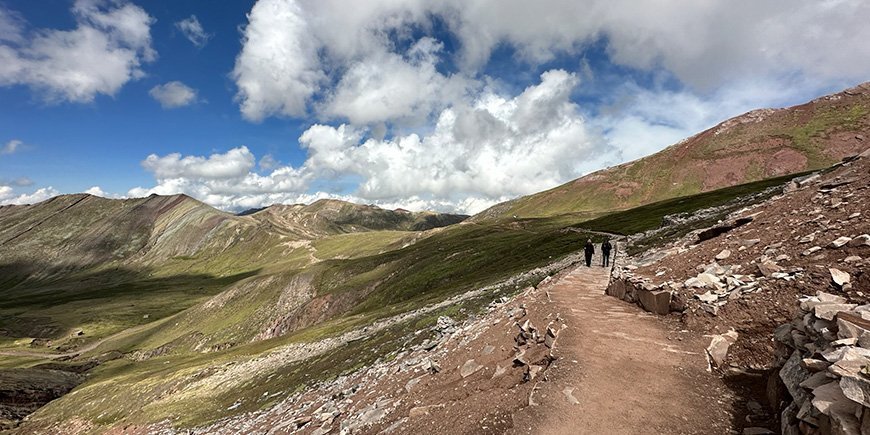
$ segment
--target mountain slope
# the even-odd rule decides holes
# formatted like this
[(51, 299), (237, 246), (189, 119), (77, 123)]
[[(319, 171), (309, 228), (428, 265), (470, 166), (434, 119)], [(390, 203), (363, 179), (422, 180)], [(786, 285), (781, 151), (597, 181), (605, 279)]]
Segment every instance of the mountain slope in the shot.
[(870, 145), (870, 81), (839, 93), (819, 98), (805, 104), (788, 108), (755, 110), (731, 119), (650, 156), (638, 160), (595, 172), (552, 189), (496, 205), (473, 217), (473, 221), (514, 216), (525, 217), (539, 217), (570, 213), (584, 213), (592, 216), (662, 200), (829, 166), (845, 157), (857, 154)]

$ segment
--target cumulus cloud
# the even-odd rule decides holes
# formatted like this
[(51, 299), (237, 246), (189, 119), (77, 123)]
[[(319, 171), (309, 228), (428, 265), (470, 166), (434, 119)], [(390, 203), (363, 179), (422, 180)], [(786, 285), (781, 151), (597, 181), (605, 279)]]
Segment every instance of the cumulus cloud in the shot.
[[(550, 70), (541, 75), (540, 83), (530, 86), (515, 97), (504, 96), (489, 88), (470, 104), (442, 109), (433, 131), (426, 135), (410, 134), (381, 139), (369, 137), (365, 128), (344, 124), (337, 126), (314, 124), (298, 139), (309, 155), (301, 167), (275, 166), (267, 176), (254, 173), (256, 158), (245, 146), (209, 156), (150, 155), (141, 164), (156, 177), (157, 186), (130, 190), (129, 195), (187, 193), (218, 207), (233, 209), (266, 205), (276, 202), (298, 202), (321, 197), (336, 197), (385, 206), (415, 209), (430, 208), (446, 211), (475, 212), (500, 201), (552, 187), (616, 159), (615, 151), (588, 128), (579, 107), (570, 97), (579, 80), (575, 75), (562, 70)], [(342, 194), (310, 192), (314, 180), (341, 180), (350, 177), (361, 180), (356, 190)]]
[(237, 58), (232, 75), (239, 89), (236, 98), (239, 102), (243, 116), (251, 121), (259, 121), (268, 116), (275, 115), (301, 116), (306, 113), (309, 100), (325, 77), (321, 69), (317, 52), (319, 47), (313, 29), (303, 16), (303, 11), (295, 2), (284, 0), (263, 0), (257, 2), (249, 15), (249, 24), (244, 30), (242, 51)]
[(97, 94), (114, 95), (123, 85), (144, 75), (141, 65), (156, 59), (156, 53), (151, 46), (150, 27), (154, 20), (141, 8), (130, 3), (95, 0), (77, 0), (71, 9), (76, 22), (76, 28), (72, 30), (40, 29), (26, 33), (22, 22), (13, 18), (15, 14), (0, 7), (0, 28), (10, 32), (0, 39), (0, 86), (24, 85), (36, 90), (47, 102), (91, 102)]
[(254, 156), (247, 147), (242, 146), (230, 150), (225, 153), (216, 153), (209, 156), (185, 156), (175, 153), (164, 156), (150, 155), (142, 162), (142, 166), (148, 171), (154, 174), (157, 184), (152, 188), (136, 187), (127, 192), (129, 196), (146, 196), (153, 193), (165, 195), (181, 193), (188, 194), (216, 207), (233, 210), (280, 202), (291, 196), (296, 196), (304, 192), (308, 185), (309, 177), (304, 170), (285, 166), (277, 167), (267, 175), (260, 175), (252, 171), (256, 161)]
[(0, 204), (9, 205), (7, 204), (15, 205), (34, 204), (45, 200), (60, 194), (59, 191), (50, 186), (48, 187), (38, 189), (31, 194), (24, 193), (16, 196), (13, 189), (9, 186), (0, 186)]
[[(256, 121), (268, 116), (305, 116), (313, 107), (320, 116), (343, 118), (355, 124), (368, 124), (436, 113), (463, 96), (462, 89), (479, 84), (475, 81), (497, 47), (512, 46), (520, 63), (536, 66), (562, 55), (580, 57), (587, 46), (602, 40), (612, 63), (642, 70), (665, 70), (693, 90), (707, 92), (751, 78), (777, 78), (803, 76), (816, 82), (816, 90), (866, 79), (870, 65), (870, 28), (862, 20), (870, 11), (870, 3), (859, 0), (785, 2), (781, 0), (760, 1), (737, 8), (727, 2), (683, 2), (674, 0), (639, 5), (635, 2), (547, 0), (533, 4), (517, 0), (487, 0), (470, 4), (457, 0), (430, 2), (415, 0), (402, 2), (376, 1), (348, 9), (343, 2), (327, 0), (261, 0), (252, 8), (233, 75), (239, 90), (237, 97), (244, 117)], [(444, 52), (430, 34), (414, 41), (411, 29), (430, 30), (436, 17), (458, 42), (457, 52)], [(434, 67), (444, 61), (453, 61), (460, 71), (448, 76)], [(408, 54), (403, 47), (426, 45), (422, 59)]]
[(12, 154), (20, 150), (24, 144), (21, 140), (14, 139), (9, 141), (4, 145), (0, 149), (0, 155), (5, 155)]
[(161, 85), (157, 85), (150, 89), (149, 95), (161, 104), (164, 109), (169, 109), (181, 107), (193, 104), (197, 101), (197, 91), (181, 82), (177, 81), (172, 81)]
[(205, 46), (212, 35), (206, 32), (205, 31), (198, 19), (195, 15), (191, 15), (190, 17), (175, 23), (176, 28), (180, 30), (189, 41), (197, 47), (201, 48)]
[(112, 196), (105, 192), (98, 186), (93, 186), (83, 192), (92, 195), (106, 198)]

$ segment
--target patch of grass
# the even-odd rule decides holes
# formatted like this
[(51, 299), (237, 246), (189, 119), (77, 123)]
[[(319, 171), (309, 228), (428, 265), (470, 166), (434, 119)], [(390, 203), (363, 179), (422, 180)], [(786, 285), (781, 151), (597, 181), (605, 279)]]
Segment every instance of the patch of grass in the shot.
[(589, 230), (602, 231), (625, 235), (635, 234), (660, 227), (664, 216), (668, 215), (695, 211), (724, 204), (739, 197), (759, 192), (771, 187), (782, 185), (788, 181), (804, 174), (794, 174), (717, 190), (695, 195), (666, 200), (610, 214), (581, 223), (578, 227)]
[(353, 258), (377, 254), (406, 239), (411, 239), (419, 234), (415, 232), (401, 231), (371, 231), (373, 232), (352, 233), (330, 236), (312, 242), (316, 251), (314, 255), (320, 259)]

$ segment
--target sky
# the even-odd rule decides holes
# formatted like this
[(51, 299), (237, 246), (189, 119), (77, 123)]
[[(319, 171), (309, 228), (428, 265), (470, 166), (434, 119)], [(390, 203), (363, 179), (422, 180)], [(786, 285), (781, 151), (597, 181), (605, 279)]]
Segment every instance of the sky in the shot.
[(232, 2), (91, 0), (0, 0), (0, 204), (32, 204), (58, 194), (84, 192), (111, 198), (183, 193), (230, 212), (279, 203), (306, 203), (328, 197), (395, 208), (475, 213), (501, 201), (544, 190), (600, 169), (651, 154), (726, 119), (756, 108), (790, 106), (870, 80), (870, 2), (859, 0), (707, 0), (703, 1), (553, 0), (368, 0), (362, 3), (333, 0), (253, 0)]

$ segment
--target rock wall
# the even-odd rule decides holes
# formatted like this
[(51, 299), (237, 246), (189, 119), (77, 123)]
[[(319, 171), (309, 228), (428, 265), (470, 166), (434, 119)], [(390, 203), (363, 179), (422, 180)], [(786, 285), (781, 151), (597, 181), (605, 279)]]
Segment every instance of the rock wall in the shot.
[[(769, 397), (771, 403), (779, 405), (782, 434), (870, 434), (870, 305), (849, 304), (845, 298), (820, 291), (817, 296), (801, 298), (800, 315), (793, 321), (777, 328), (775, 335), (779, 368), (774, 381), (784, 386), (788, 393), (778, 397)], [(777, 391), (775, 386), (768, 391)]]

